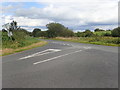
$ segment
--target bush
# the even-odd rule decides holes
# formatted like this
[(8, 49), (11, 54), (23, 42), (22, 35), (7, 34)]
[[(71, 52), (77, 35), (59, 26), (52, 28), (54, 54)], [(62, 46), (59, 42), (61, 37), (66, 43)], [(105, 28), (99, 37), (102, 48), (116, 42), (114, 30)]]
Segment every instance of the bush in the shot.
[(93, 32), (89, 31), (91, 30), (86, 30), (84, 33), (85, 37), (90, 37), (94, 35)]
[(109, 43), (120, 44), (120, 38), (117, 38), (113, 40), (108, 40), (105, 42)]
[(95, 32), (93, 33), (97, 36), (112, 36), (111, 33), (111, 31), (107, 31), (109, 30), (105, 31)]
[(23, 41), (25, 41), (27, 37), (31, 37), (23, 30), (13, 30), (13, 36), (12, 37), (8, 37), (7, 32), (2, 31), (2, 44), (3, 48), (15, 48), (25, 46), (25, 42)]
[(120, 27), (113, 29), (112, 32), (112, 36), (115, 37), (120, 37)]
[(104, 31), (106, 31), (98, 28), (94, 30), (95, 32)]
[(37, 28), (35, 28), (32, 33), (33, 36), (36, 37), (40, 37), (40, 35), (41, 29)]
[(93, 39), (92, 37), (90, 41), (89, 39), (89, 42), (96, 42), (100, 41), (101, 38), (97, 37), (93, 37)]
[(104, 36), (111, 36), (111, 34), (109, 33), (105, 33)]
[(89, 30), (87, 30), (83, 32), (77, 32), (75, 35), (78, 37), (91, 37), (96, 35), (92, 34), (94, 33)]
[(13, 38), (16, 39), (14, 40), (19, 42), (25, 40), (28, 35), (23, 31), (19, 30), (15, 30), (13, 33)]

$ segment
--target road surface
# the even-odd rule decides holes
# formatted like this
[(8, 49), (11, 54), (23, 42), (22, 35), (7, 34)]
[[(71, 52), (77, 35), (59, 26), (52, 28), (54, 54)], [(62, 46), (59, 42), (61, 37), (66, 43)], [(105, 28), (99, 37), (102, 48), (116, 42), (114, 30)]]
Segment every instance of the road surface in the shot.
[(2, 68), (3, 72), (2, 76), (3, 78), (2, 83), (2, 87), (5, 88), (117, 88), (118, 86), (118, 47), (106, 46), (99, 45), (85, 44), (69, 42), (60, 41), (52, 40), (45, 40), (49, 42), (49, 44), (45, 46), (36, 48), (11, 55), (3, 56), (2, 61)]

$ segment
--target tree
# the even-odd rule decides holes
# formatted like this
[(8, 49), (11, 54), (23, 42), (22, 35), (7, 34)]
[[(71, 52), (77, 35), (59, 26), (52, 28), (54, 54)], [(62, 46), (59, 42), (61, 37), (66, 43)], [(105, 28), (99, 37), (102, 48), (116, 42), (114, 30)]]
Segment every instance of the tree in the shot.
[(90, 31), (90, 30), (86, 30), (83, 32), (78, 32), (74, 34), (78, 37), (90, 37), (94, 36), (93, 32)]
[(120, 37), (120, 27), (113, 29), (111, 34), (112, 34), (113, 37)]
[(48, 32), (48, 37), (52, 37), (51, 38), (55, 37), (60, 36), (63, 31), (65, 28), (62, 24), (56, 23), (50, 23), (45, 26), (48, 28), (47, 34)]
[(59, 23), (50, 23), (45, 26), (48, 28), (47, 33), (47, 37), (49, 38), (53, 38), (58, 36), (69, 37), (73, 36), (74, 34), (72, 30), (70, 30), (63, 25)]
[(60, 36), (65, 37), (73, 37), (74, 36), (74, 32), (73, 31), (68, 29), (69, 28), (64, 28), (66, 29), (62, 31)]
[(41, 35), (39, 35), (41, 31), (41, 29), (37, 28), (35, 28), (32, 33), (33, 36), (35, 37), (39, 37)]
[(40, 36), (41, 37), (47, 37), (47, 31), (41, 31)]
[(106, 31), (98, 28), (94, 30), (95, 32), (102, 31)]

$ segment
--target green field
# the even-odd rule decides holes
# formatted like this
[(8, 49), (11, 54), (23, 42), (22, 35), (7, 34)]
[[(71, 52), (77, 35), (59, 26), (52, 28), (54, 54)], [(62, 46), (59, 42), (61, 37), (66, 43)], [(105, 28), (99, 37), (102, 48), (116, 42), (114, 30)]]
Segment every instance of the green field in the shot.
[(105, 34), (111, 35), (111, 31), (101, 31), (97, 32), (94, 32), (95, 35), (100, 36), (105, 36)]
[(117, 37), (73, 37), (69, 38), (59, 37), (55, 37), (57, 38), (52, 38), (50, 39), (57, 40), (68, 41), (72, 42), (85, 43), (93, 44), (100, 45), (113, 46), (120, 46), (120, 39)]

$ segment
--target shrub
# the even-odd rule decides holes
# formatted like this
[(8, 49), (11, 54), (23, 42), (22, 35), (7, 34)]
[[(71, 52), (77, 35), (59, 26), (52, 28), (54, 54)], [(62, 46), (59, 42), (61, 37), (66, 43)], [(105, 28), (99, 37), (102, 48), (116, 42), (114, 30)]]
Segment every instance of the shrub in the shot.
[(105, 33), (104, 36), (111, 36), (111, 33)]
[(8, 37), (7, 32), (2, 31), (2, 44), (3, 48), (14, 48), (21, 47), (25, 45), (25, 42), (23, 41), (25, 41), (27, 37), (31, 37), (27, 35), (27, 33), (23, 30), (13, 30), (13, 36), (12, 37)]
[(102, 31), (106, 31), (98, 28), (94, 30), (95, 32)]
[(113, 40), (108, 40), (105, 42), (109, 43), (120, 44), (120, 38), (117, 38)]
[(91, 30), (85, 30), (87, 31), (83, 32), (85, 37), (90, 37), (94, 35), (93, 32), (89, 31)]
[[(33, 36), (36, 37), (40, 37), (40, 35), (39, 35), (41, 31), (41, 29), (37, 28), (35, 28), (32, 33)], [(38, 35), (38, 33), (39, 33), (39, 34)]]
[(93, 39), (92, 37), (90, 41), (89, 39), (89, 42), (96, 42), (100, 41), (100, 38), (98, 37), (93, 37)]
[(115, 37), (120, 37), (120, 27), (113, 29), (112, 32), (112, 36)]

